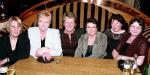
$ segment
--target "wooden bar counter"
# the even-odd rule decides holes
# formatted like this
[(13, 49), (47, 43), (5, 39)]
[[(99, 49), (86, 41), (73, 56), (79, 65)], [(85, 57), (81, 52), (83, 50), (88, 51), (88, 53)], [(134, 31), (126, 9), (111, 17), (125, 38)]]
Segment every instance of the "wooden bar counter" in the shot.
[[(37, 62), (36, 59), (30, 57), (30, 58), (18, 61), (14, 66), (14, 68), (16, 71), (16, 75), (111, 75), (109, 74), (114, 75), (122, 75), (122, 73), (118, 67), (117, 69), (117, 62), (113, 61), (115, 60), (109, 59), (101, 59), (85, 58), (81, 58), (65, 57), (55, 57), (55, 61), (46, 64)], [(136, 75), (140, 75), (138, 72)]]

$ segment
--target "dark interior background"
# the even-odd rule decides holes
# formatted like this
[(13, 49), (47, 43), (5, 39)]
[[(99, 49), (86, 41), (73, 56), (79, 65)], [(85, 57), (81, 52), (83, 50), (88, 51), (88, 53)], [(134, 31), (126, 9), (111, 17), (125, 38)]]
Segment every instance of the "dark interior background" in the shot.
[[(41, 2), (45, 0), (0, 0), (0, 14), (3, 12), (8, 16), (6, 17), (15, 16), (13, 15), (17, 16), (21, 14), (22, 12), (36, 4)], [(140, 11), (141, 11), (146, 14), (146, 15), (150, 17), (150, 3), (149, 5), (150, 1), (150, 0), (141, 0)], [(53, 1), (60, 2), (65, 1), (67, 0), (55, 0)], [(1, 8), (2, 2), (4, 6), (4, 9)]]

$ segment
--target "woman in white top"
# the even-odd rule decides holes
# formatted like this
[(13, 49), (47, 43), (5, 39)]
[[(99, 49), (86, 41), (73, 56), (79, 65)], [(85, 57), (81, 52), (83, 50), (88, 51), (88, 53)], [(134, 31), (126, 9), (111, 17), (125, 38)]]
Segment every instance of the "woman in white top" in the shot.
[(60, 30), (49, 28), (49, 26), (51, 22), (51, 15), (48, 11), (44, 11), (44, 12), (39, 13), (37, 17), (37, 21), (38, 27), (32, 27), (28, 29), (28, 34), (30, 41), (31, 46), (30, 55), (34, 57), (35, 58), (39, 57), (43, 57), (45, 60), (45, 58), (49, 61), (52, 57), (53, 56), (60, 56), (62, 52), (61, 43), (59, 31)]

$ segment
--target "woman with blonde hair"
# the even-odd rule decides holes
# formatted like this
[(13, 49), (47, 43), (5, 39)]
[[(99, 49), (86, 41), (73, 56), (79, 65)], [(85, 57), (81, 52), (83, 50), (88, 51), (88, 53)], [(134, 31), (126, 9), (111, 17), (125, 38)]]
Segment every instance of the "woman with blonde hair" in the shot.
[(27, 33), (22, 31), (23, 27), (22, 29), (23, 25), (21, 21), (17, 16), (12, 16), (8, 21), (8, 25), (7, 29), (9, 34), (5, 35), (0, 38), (0, 67), (9, 65), (13, 64), (18, 60), (23, 59), (29, 57), (30, 47), (30, 41), (29, 41)]
[(47, 11), (44, 11), (40, 12), (37, 16), (37, 21), (38, 27), (32, 27), (28, 29), (28, 33), (30, 41), (31, 46), (30, 55), (34, 57), (35, 58), (41, 57), (45, 60), (46, 60), (50, 61), (53, 56), (60, 56), (62, 53), (61, 43), (59, 31), (60, 30), (49, 28), (51, 21), (51, 13)]

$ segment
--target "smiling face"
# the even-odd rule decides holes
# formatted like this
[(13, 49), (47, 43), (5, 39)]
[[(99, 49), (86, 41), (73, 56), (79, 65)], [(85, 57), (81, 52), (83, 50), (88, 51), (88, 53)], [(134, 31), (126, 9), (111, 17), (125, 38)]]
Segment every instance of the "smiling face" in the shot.
[(75, 27), (75, 19), (73, 18), (65, 17), (64, 20), (64, 25), (65, 29), (67, 32), (71, 32), (74, 31)]
[(51, 21), (51, 17), (49, 16), (39, 16), (38, 21), (38, 26), (41, 32), (42, 30), (43, 32), (47, 31), (47, 30), (49, 27)]
[(116, 32), (120, 31), (121, 29), (122, 24), (117, 20), (112, 20), (111, 25), (113, 31)]
[(87, 22), (87, 27), (86, 28), (88, 35), (92, 35), (90, 36), (95, 35), (96, 35), (97, 29), (96, 24), (95, 24), (91, 22), (89, 22), (88, 24)]
[(16, 22), (18, 21), (12, 20), (10, 23), (10, 29), (9, 27), (10, 32), (10, 36), (17, 37), (18, 37), (21, 31), (21, 26)]
[(142, 28), (139, 24), (139, 23), (135, 21), (135, 22), (132, 23), (130, 27), (130, 31), (131, 35), (136, 36), (137, 36), (142, 32)]

